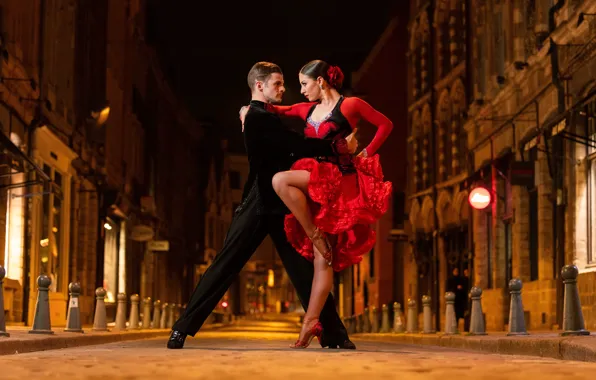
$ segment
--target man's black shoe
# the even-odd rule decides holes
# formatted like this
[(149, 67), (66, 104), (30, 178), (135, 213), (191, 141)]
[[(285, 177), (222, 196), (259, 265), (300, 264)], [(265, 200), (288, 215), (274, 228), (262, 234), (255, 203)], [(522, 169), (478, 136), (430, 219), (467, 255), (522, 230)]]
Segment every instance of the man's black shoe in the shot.
[(176, 330), (173, 330), (167, 343), (167, 348), (170, 349), (180, 349), (184, 347), (185, 340), (187, 336), (187, 334), (181, 332)]
[(342, 344), (337, 342), (339, 341), (331, 339), (327, 339), (324, 335), (321, 338), (321, 344), (322, 348), (326, 348), (327, 347), (331, 349), (348, 349), (355, 350), (356, 348), (355, 344), (350, 340), (349, 339), (345, 339)]

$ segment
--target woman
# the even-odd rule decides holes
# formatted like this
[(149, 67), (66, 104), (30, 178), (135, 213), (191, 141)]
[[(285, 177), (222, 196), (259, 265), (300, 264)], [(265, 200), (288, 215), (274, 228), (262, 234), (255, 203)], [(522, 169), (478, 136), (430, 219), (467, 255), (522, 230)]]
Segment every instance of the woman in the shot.
[(289, 171), (277, 173), (273, 178), (273, 188), (291, 212), (285, 219), (285, 229), (289, 241), (300, 254), (314, 263), (314, 276), (311, 294), (300, 335), (293, 348), (306, 348), (315, 336), (320, 337), (322, 330), (318, 318), (333, 284), (333, 271), (340, 271), (361, 261), (363, 255), (370, 251), (375, 244), (376, 236), (370, 225), (380, 218), (387, 210), (392, 189), (391, 182), (383, 182), (383, 174), (376, 151), (387, 138), (393, 127), (391, 121), (364, 101), (356, 97), (344, 97), (338, 91), (342, 87), (343, 75), (338, 66), (331, 66), (320, 59), (308, 63), (300, 70), (299, 77), (301, 92), (310, 102), (289, 106), (276, 106), (273, 111), (280, 115), (299, 117), (307, 123), (304, 132), (307, 137), (330, 139), (342, 139), (351, 133), (362, 118), (377, 127), (377, 133), (369, 145), (356, 157), (350, 156), (306, 158), (298, 160)]

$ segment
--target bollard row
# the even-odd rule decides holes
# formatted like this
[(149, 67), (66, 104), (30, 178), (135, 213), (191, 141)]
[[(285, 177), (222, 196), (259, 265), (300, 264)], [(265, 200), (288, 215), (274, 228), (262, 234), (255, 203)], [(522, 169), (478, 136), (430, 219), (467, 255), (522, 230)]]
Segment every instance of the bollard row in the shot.
[[(379, 315), (377, 308), (373, 306), (370, 314), (368, 308), (364, 308), (364, 313), (346, 318), (344, 322), (349, 334), (370, 332), (377, 333), (418, 333), (418, 314), (417, 303), (415, 299), (408, 299), (407, 306), (407, 315), (404, 329), (404, 316), (401, 309), (401, 305), (397, 302), (393, 303), (391, 319), (388, 305), (383, 304)], [(566, 265), (560, 270), (564, 285), (564, 296), (562, 336), (590, 335), (589, 331), (585, 329), (585, 325), (577, 282), (579, 272), (577, 267), (573, 265)], [(522, 291), (523, 285), (521, 279), (515, 278), (509, 281), (510, 302), (508, 330), (507, 336), (528, 335), (524, 313), (522, 298)], [(469, 335), (487, 335), (484, 315), (481, 302), (482, 296), (482, 288), (474, 286), (470, 289), (471, 309)], [(459, 334), (455, 308), (455, 301), (456, 295), (452, 292), (445, 292), (445, 317), (443, 329), (445, 335)], [(430, 296), (426, 295), (422, 297), (423, 313), (422, 334), (432, 334), (437, 332), (433, 329), (433, 322)]]
[[(153, 317), (153, 323), (151, 323), (151, 312), (152, 302), (150, 297), (143, 300), (143, 309), (141, 314), (140, 296), (136, 293), (130, 297), (131, 309), (127, 314), (127, 295), (121, 292), (117, 296), (117, 305), (114, 331), (132, 330), (144, 328), (171, 328), (184, 311), (182, 304), (164, 303), (161, 314), (159, 308), (161, 304), (159, 300), (155, 302), (155, 309)], [(28, 333), (33, 334), (54, 334), (51, 325), (50, 314), (49, 291), (51, 284), (51, 279), (46, 275), (40, 275), (37, 280), (38, 289), (32, 328)], [(80, 308), (81, 283), (73, 282), (68, 285), (69, 296), (65, 332), (83, 333)], [(95, 290), (96, 300), (92, 331), (108, 331), (107, 316), (105, 298), (107, 293), (105, 289), (100, 287)], [(0, 313), (0, 337), (8, 337), (11, 335), (6, 330), (6, 321), (4, 313)], [(3, 284), (6, 273), (5, 269), (0, 265), (0, 305), (4, 304)]]

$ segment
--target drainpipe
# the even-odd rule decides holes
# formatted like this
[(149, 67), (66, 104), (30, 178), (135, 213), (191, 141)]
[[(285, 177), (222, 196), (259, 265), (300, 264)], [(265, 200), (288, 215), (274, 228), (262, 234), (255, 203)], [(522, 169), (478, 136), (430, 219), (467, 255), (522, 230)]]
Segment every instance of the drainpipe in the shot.
[[(560, 266), (564, 261), (564, 237), (565, 232), (563, 223), (565, 215), (565, 203), (558, 204), (558, 192), (563, 189), (563, 174), (559, 164), (560, 156), (564, 150), (564, 143), (556, 141), (562, 137), (556, 136), (551, 138), (551, 148), (552, 158), (547, 156), (551, 164), (552, 169), (550, 170), (552, 180), (551, 195), (553, 224), (552, 229), (553, 273), (553, 278), (557, 279), (556, 284), (556, 291), (557, 305), (555, 313), (557, 322), (560, 326), (562, 322), (562, 303), (563, 285), (559, 275)], [(552, 81), (557, 89), (558, 110), (558, 114), (564, 113), (566, 109), (566, 99), (565, 88), (560, 77), (559, 57), (558, 46), (551, 42), (551, 51)], [(549, 34), (552, 34), (556, 28), (555, 15), (565, 4), (565, 0), (559, 0), (556, 4), (549, 9)], [(545, 143), (549, 143), (545, 138)]]
[[(551, 54), (552, 76), (552, 80), (558, 91), (558, 109), (559, 113), (565, 112), (565, 94), (564, 87), (559, 77), (559, 71), (558, 48), (555, 44), (551, 44)], [(552, 34), (556, 28), (555, 19), (555, 13), (559, 11), (565, 4), (565, 0), (559, 0), (556, 4), (549, 9), (549, 14), (548, 18), (549, 24), (549, 34)]]

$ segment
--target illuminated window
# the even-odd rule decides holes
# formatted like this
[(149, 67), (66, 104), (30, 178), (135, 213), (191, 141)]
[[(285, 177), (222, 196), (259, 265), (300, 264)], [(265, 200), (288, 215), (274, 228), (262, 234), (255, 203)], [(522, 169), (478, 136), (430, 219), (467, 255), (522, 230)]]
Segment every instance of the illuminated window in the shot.
[(64, 222), (63, 178), (62, 174), (55, 169), (44, 163), (43, 170), (52, 180), (56, 187), (51, 191), (45, 191), (43, 195), (42, 208), (40, 244), (40, 273), (48, 275), (51, 280), (50, 290), (56, 292), (62, 291), (61, 265), (63, 259), (62, 250), (64, 246), (64, 239), (66, 238), (62, 232), (64, 228)]

